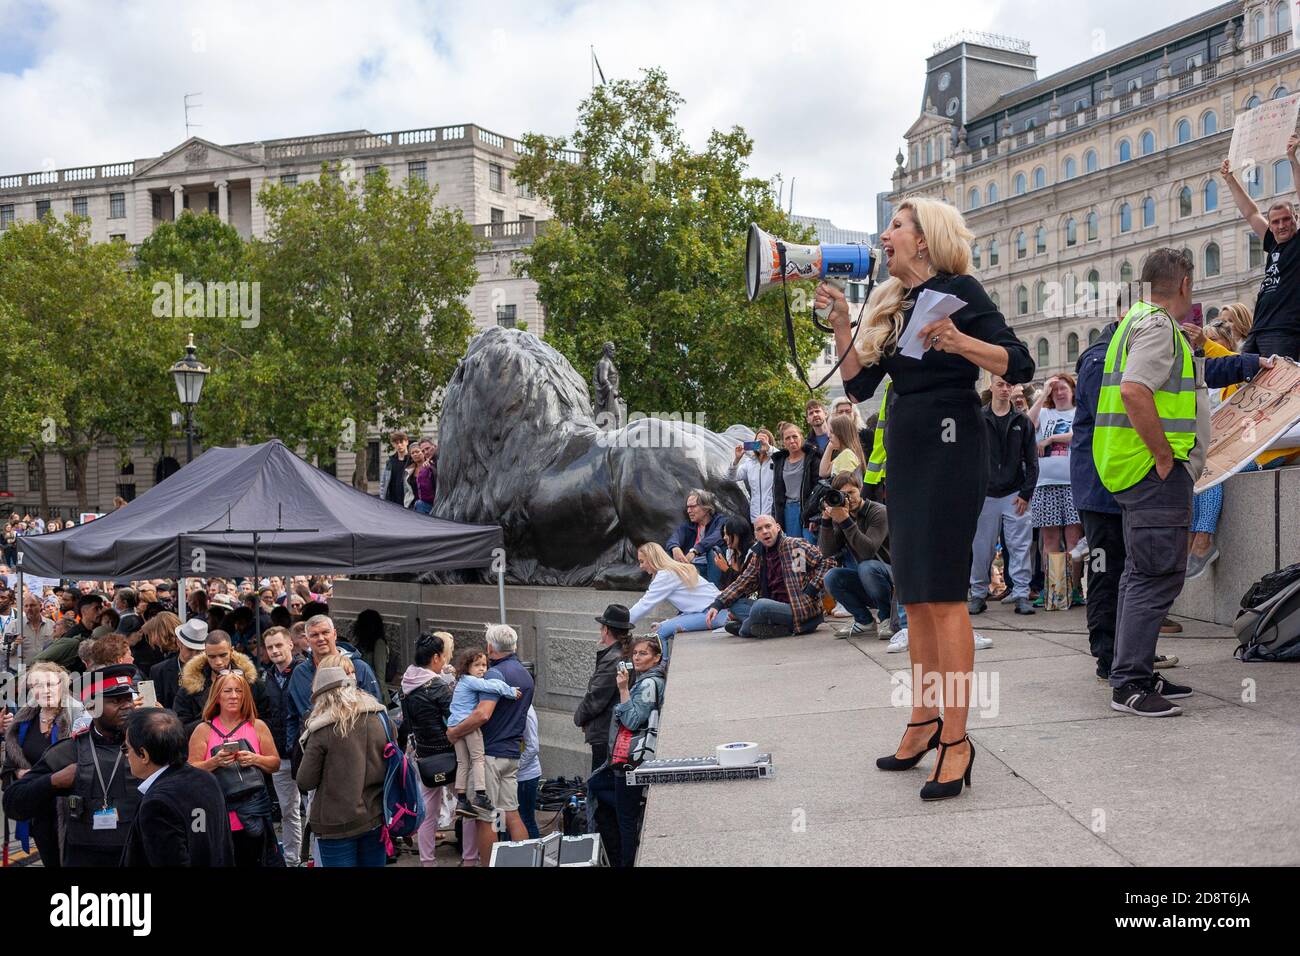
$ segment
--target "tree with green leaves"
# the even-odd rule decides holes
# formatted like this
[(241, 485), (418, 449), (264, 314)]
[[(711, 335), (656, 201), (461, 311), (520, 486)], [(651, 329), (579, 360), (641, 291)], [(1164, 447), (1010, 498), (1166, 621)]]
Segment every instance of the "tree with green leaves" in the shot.
[[(663, 72), (651, 69), (638, 81), (616, 81), (597, 87), (581, 105), (577, 131), (571, 140), (530, 134), (513, 176), (547, 202), (556, 217), (532, 244), (518, 267), (538, 283), (538, 296), (548, 312), (546, 339), (580, 369), (592, 367), (607, 340), (616, 343), (623, 396), (631, 412), (703, 414), (716, 429), (735, 422), (774, 425), (780, 418), (800, 421), (807, 392), (791, 368), (780, 295), (747, 303), (743, 282), (745, 240), (751, 221), (773, 234), (797, 241), (812, 241), (779, 210), (766, 182), (746, 175), (753, 144), (742, 128), (712, 132), (703, 152), (693, 152), (683, 140), (676, 118), (682, 98), (670, 88)], [(796, 322), (796, 346), (802, 366), (811, 366), (826, 340), (809, 321)], [(579, 150), (576, 163), (564, 151)], [(806, 289), (797, 304), (811, 301)]]
[(353, 483), (364, 488), (367, 468), (366, 428), (373, 423), (415, 426), (437, 411), (437, 397), (455, 369), (474, 327), (465, 300), (477, 279), (474, 257), (480, 245), (459, 210), (435, 205), (435, 190), (412, 178), (396, 189), (383, 172), (355, 182), (327, 163), (319, 179), (295, 185), (269, 184), (258, 195), (267, 219), (266, 239), (248, 245), (248, 270), (261, 283), (259, 323), (228, 322), (223, 339), (210, 341), (231, 395), (242, 396), (243, 404), (234, 410), (223, 400), (219, 417), (204, 415), (205, 431), (214, 440), (264, 440), (274, 435), (324, 461), (340, 446), (352, 444), (357, 455)]
[[(19, 431), (6, 437), (10, 447), (26, 442), (43, 461), (44, 451), (57, 451), (72, 465), (79, 507), (88, 507), (86, 468), (89, 451), (98, 446), (115, 445), (124, 458), (135, 440), (165, 435), (172, 399), (172, 384), (165, 371), (175, 358), (177, 334), (171, 318), (152, 315), (148, 291), (130, 268), (131, 250), (120, 242), (91, 243), (87, 218), (69, 216), (60, 221), (48, 215), (37, 222), (14, 224), (0, 236), (0, 307), (9, 345), (19, 341), (31, 366), (32, 388), (42, 395), (13, 417)], [(48, 359), (31, 359), (29, 344), (48, 354)], [(23, 403), (21, 388), (11, 401)], [(49, 507), (42, 489), (42, 508)], [(6, 375), (6, 393), (12, 380)]]

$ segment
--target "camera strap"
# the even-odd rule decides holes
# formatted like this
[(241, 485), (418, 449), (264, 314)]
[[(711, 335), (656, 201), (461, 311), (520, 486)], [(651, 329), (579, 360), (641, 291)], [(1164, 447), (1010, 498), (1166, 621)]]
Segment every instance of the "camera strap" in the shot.
[[(839, 370), (848, 352), (840, 356), (833, 367), (829, 371), (816, 385), (810, 383), (797, 352), (793, 317), (790, 309), (786, 268), (786, 252), (784, 243), (777, 242), (781, 273), (786, 337), (793, 365), (799, 378), (811, 394), (823, 387)], [(858, 319), (853, 325), (850, 349), (854, 347), (862, 322), (862, 316), (875, 284), (874, 272), (868, 279), (867, 294), (859, 311)]]

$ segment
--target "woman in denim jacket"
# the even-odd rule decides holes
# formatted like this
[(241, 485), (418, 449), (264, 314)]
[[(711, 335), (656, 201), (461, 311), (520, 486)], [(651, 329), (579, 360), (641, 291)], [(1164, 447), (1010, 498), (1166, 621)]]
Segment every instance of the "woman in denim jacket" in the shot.
[(613, 866), (632, 867), (635, 861), (644, 806), (644, 787), (626, 784), (626, 771), (645, 759), (652, 758), (666, 681), (666, 672), (659, 640), (656, 636), (633, 638), (631, 669), (619, 669), (616, 678), (620, 701), (614, 708), (610, 727), (609, 748), (610, 758), (588, 780), (588, 795), (616, 808), (617, 828), (601, 827), (601, 834), (607, 857)]

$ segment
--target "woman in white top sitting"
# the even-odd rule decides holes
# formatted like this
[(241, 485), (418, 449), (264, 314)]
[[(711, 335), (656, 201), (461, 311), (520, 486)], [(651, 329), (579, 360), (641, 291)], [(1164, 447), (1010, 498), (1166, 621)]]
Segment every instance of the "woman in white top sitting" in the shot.
[[(637, 552), (638, 563), (642, 570), (654, 577), (647, 591), (630, 610), (630, 621), (633, 626), (648, 615), (655, 606), (663, 601), (669, 602), (680, 613), (657, 626), (665, 662), (670, 658), (673, 637), (680, 631), (706, 630), (706, 612), (719, 593), (718, 589), (706, 579), (702, 578), (694, 565), (673, 560), (658, 543), (641, 544)], [(721, 627), (726, 623), (721, 614), (714, 622), (715, 627)]]

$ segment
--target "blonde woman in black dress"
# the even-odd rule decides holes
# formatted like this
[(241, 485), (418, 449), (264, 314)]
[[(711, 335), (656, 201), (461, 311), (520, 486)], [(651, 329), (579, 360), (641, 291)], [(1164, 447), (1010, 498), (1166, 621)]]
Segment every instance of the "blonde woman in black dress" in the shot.
[[(891, 277), (874, 291), (854, 351), (847, 303), (839, 289), (823, 284), (817, 288), (816, 306), (830, 306), (846, 393), (857, 403), (870, 397), (887, 374), (892, 380), (892, 401), (885, 438), (888, 465), (886, 481), (893, 572), (897, 598), (906, 608), (914, 679), (912, 716), (895, 753), (876, 762), (882, 771), (914, 768), (931, 748), (940, 748), (935, 770), (920, 792), (925, 801), (956, 796), (969, 781), (975, 752), (965, 730), (973, 686), (974, 638), (966, 603), (973, 540), (987, 485), (988, 451), (976, 385), (981, 368), (1015, 384), (1031, 380), (1035, 368), (1026, 348), (1012, 333), (978, 281), (970, 275), (972, 235), (956, 208), (934, 199), (916, 198), (902, 202), (880, 239)], [(951, 316), (930, 321), (919, 333), (925, 352), (920, 360), (904, 356), (895, 349), (918, 296), (925, 290), (952, 294), (967, 304)]]

